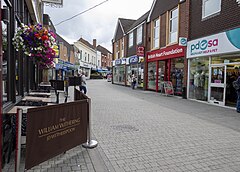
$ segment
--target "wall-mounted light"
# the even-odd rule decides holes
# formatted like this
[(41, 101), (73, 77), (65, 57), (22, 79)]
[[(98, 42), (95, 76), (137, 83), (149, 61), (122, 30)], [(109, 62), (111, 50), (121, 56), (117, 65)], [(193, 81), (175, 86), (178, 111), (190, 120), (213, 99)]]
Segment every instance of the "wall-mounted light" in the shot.
[(10, 23), (9, 22), (9, 10), (7, 6), (3, 6), (3, 8), (1, 10), (1, 20), (6, 24)]

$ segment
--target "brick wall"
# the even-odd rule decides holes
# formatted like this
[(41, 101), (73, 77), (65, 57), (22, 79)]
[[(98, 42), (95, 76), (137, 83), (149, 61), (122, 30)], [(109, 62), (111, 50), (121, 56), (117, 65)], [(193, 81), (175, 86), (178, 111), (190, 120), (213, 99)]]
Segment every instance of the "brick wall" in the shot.
[(240, 27), (240, 8), (237, 3), (236, 0), (222, 0), (221, 11), (219, 14), (213, 17), (207, 18), (209, 19), (202, 20), (202, 1), (200, 0), (191, 0), (190, 11), (190, 40), (195, 39), (214, 34), (231, 29), (238, 27)]

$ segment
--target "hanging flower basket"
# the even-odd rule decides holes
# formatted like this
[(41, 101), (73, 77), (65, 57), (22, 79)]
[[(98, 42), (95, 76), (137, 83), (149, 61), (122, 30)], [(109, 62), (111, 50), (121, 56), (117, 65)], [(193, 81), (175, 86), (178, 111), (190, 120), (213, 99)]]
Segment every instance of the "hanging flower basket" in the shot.
[(17, 51), (22, 50), (25, 54), (31, 58), (42, 68), (49, 68), (53, 66), (53, 60), (58, 54), (58, 47), (56, 43), (56, 35), (51, 31), (47, 29), (40, 24), (32, 25), (26, 25), (22, 24), (21, 27), (17, 28), (17, 30), (13, 39), (13, 44), (16, 50)]

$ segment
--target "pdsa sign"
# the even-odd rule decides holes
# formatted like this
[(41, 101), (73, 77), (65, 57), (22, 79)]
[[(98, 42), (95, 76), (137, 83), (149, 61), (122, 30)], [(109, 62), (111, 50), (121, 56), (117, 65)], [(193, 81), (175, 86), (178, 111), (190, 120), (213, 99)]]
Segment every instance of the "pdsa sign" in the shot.
[(240, 41), (239, 37), (240, 33), (240, 28), (239, 28), (225, 32), (202, 38), (188, 42), (187, 47), (187, 58), (191, 58), (203, 56), (207, 56), (225, 53), (235, 52), (240, 51)]

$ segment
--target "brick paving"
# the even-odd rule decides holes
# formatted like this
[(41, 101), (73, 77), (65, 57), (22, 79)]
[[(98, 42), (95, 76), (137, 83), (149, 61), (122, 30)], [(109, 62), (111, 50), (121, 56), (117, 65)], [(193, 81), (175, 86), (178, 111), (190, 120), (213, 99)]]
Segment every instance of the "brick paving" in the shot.
[[(129, 87), (113, 85), (105, 80), (87, 80), (88, 90), (87, 95), (92, 98), (92, 128), (93, 138), (99, 142), (98, 147), (93, 149), (86, 149), (80, 146), (39, 165), (28, 171), (33, 172), (69, 172), (73, 171), (94, 172), (105, 172), (109, 171), (114, 172), (178, 172), (238, 172), (240, 168), (240, 115), (233, 109), (225, 108), (197, 102), (176, 97), (167, 97), (154, 92), (138, 90), (133, 90)], [(72, 88), (70, 88), (70, 99), (72, 98)]]
[(240, 171), (240, 115), (233, 109), (224, 108), (175, 97), (167, 97), (154, 92), (135, 90), (125, 87), (114, 85), (105, 81), (89, 81), (89, 96), (92, 97), (92, 130), (99, 143), (99, 146), (103, 151), (111, 165), (108, 167), (118, 172), (124, 171), (142, 171), (185, 172), (189, 171), (193, 172), (218, 171), (235, 172)]

